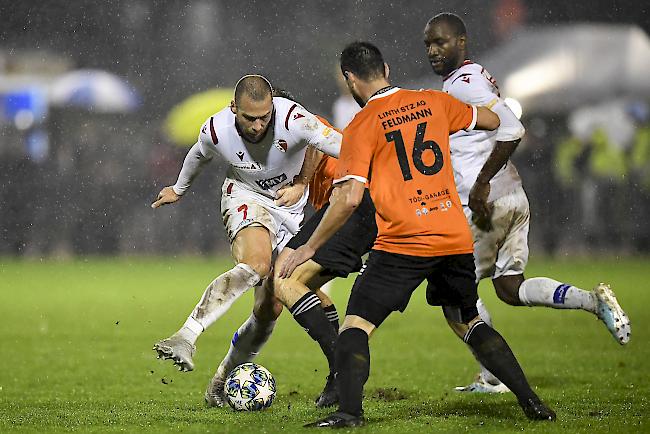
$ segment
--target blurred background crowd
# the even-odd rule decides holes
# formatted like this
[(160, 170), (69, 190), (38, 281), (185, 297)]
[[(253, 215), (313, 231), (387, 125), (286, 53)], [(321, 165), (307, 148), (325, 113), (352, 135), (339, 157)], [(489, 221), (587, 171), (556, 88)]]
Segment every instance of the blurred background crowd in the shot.
[(499, 83), (502, 95), (520, 115), (528, 133), (513, 157), (531, 201), (531, 250), (549, 254), (632, 254), (650, 251), (650, 228), (645, 219), (650, 209), (650, 18), (645, 3), (596, 0), (588, 2), (513, 0), (421, 1), (322, 1), (318, 2), (195, 0), (28, 1), (0, 1), (0, 255), (57, 256), (95, 254), (174, 254), (227, 252), (228, 244), (222, 226), (218, 200), (225, 167), (220, 161), (211, 163), (180, 203), (154, 211), (148, 206), (163, 186), (174, 183), (185, 153), (194, 142), (203, 120), (229, 103), (234, 82), (245, 73), (263, 73), (275, 86), (291, 91), (304, 106), (343, 127), (356, 108), (338, 84), (337, 57), (344, 45), (354, 40), (368, 40), (379, 46), (391, 68), (392, 84), (408, 87), (441, 88), (426, 59), (421, 33), (428, 18), (444, 10), (458, 13), (467, 23), (472, 59), (484, 65)]

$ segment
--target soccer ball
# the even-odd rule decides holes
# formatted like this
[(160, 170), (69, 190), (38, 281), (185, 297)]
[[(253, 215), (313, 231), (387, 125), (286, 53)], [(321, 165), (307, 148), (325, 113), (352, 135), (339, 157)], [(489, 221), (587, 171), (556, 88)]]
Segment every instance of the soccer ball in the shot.
[(231, 407), (235, 410), (240, 411), (257, 411), (269, 408), (272, 404), (276, 394), (276, 386), (274, 378), (268, 370), (262, 366), (254, 363), (244, 363), (234, 368), (230, 373), (226, 379), (224, 389), (226, 398)]

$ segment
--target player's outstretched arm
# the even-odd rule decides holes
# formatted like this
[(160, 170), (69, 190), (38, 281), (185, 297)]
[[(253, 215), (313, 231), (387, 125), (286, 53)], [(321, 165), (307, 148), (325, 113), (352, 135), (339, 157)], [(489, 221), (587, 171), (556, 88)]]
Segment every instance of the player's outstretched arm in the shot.
[(176, 193), (171, 186), (166, 186), (161, 190), (156, 199), (150, 206), (154, 209), (164, 205), (176, 202), (182, 197)]
[(191, 185), (194, 179), (201, 171), (204, 165), (213, 158), (205, 156), (201, 150), (200, 139), (188, 152), (185, 158), (176, 183), (172, 186), (168, 186), (163, 188), (158, 195), (156, 200), (151, 205), (154, 209), (166, 204), (177, 202), (180, 198)]

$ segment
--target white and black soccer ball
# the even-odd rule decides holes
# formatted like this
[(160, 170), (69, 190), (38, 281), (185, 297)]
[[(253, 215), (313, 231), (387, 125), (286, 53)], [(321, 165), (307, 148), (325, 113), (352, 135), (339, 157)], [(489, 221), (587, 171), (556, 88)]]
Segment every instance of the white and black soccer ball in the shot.
[(253, 363), (245, 363), (238, 366), (232, 370), (226, 379), (224, 389), (226, 399), (233, 409), (239, 411), (256, 411), (265, 409), (271, 406), (276, 395), (276, 386), (275, 381), (272, 375), (267, 369), (260, 365)]

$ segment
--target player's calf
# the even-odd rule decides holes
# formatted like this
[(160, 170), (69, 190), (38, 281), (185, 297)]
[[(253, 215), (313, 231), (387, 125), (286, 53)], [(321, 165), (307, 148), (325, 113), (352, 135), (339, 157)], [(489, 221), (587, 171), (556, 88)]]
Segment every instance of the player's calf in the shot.
[(501, 335), (482, 321), (482, 319), (474, 322), (468, 330), (463, 339), (470, 347), (479, 361), (514, 393), (528, 418), (540, 420), (555, 420), (555, 413), (546, 407), (532, 390), (519, 364), (508, 345)]
[[(471, 349), (478, 361), (493, 374), (514, 393), (527, 416), (534, 419), (547, 419), (543, 416), (531, 417), (539, 411), (540, 415), (547, 414), (538, 409), (546, 408), (530, 387), (520, 366), (508, 345), (501, 335), (485, 323), (478, 315), (478, 311), (475, 305), (466, 307), (443, 306), (443, 312), (451, 328)], [(551, 419), (550, 414), (548, 420), (555, 420), (554, 412)], [(531, 410), (531, 406), (536, 410)]]

